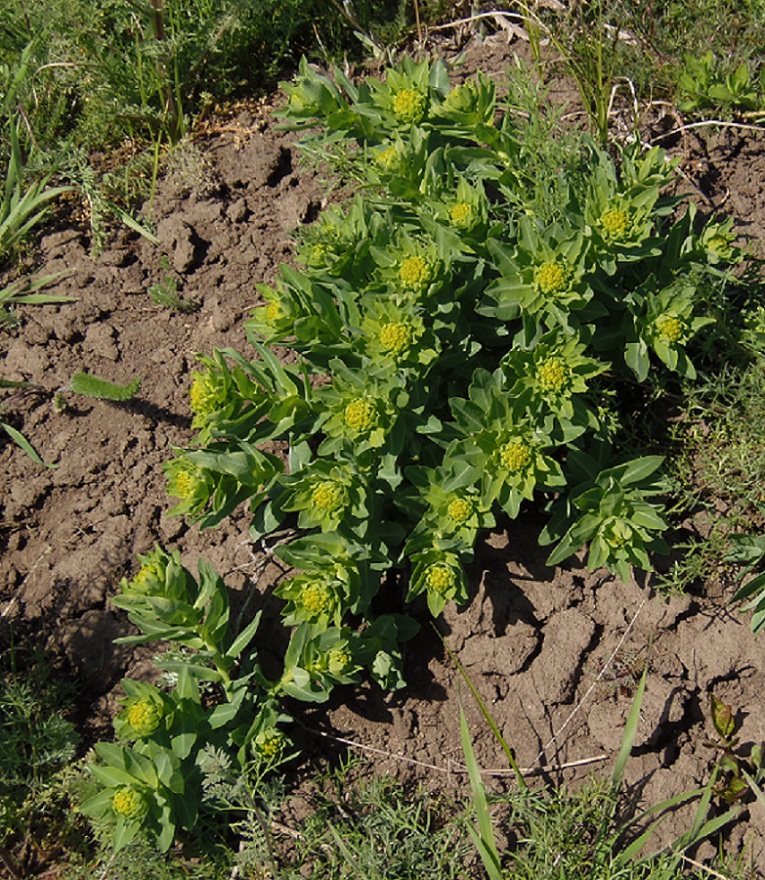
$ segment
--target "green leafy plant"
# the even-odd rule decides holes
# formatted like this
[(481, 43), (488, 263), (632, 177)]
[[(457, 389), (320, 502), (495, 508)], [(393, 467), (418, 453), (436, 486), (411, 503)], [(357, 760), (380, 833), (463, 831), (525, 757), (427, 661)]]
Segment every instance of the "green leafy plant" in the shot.
[(0, 259), (5, 258), (44, 217), (50, 202), (65, 193), (71, 191), (71, 187), (65, 186), (49, 187), (50, 175), (44, 176), (30, 183), (26, 183), (25, 166), (21, 145), (23, 122), (17, 113), (8, 127), (10, 135), (10, 153), (3, 186), (0, 192)]
[(743, 566), (740, 577), (742, 581), (749, 574), (756, 572), (743, 583), (731, 598), (731, 602), (747, 602), (740, 610), (752, 612), (750, 624), (753, 632), (758, 633), (765, 628), (765, 572), (757, 570), (765, 558), (765, 536), (757, 535), (734, 534), (730, 538), (732, 545), (725, 558), (729, 562)]
[(149, 287), (149, 293), (154, 303), (179, 312), (188, 313), (198, 310), (199, 304), (187, 299), (179, 293), (178, 289), (177, 280), (172, 276), (167, 276), (161, 281), (154, 284)]
[(765, 68), (761, 70), (759, 78), (752, 77), (748, 63), (743, 62), (728, 72), (711, 50), (702, 56), (686, 56), (684, 68), (678, 78), (679, 109), (684, 113), (697, 114), (713, 109), (742, 114), (750, 118), (765, 116)]
[(731, 804), (740, 800), (748, 793), (757, 794), (759, 785), (765, 776), (765, 765), (763, 765), (763, 751), (765, 744), (761, 743), (741, 745), (737, 734), (739, 725), (732, 706), (718, 699), (714, 693), (710, 693), (709, 713), (716, 736), (712, 739), (705, 741), (705, 745), (719, 752), (716, 763), (721, 777), (713, 792), (726, 803)]
[[(285, 720), (266, 690), (251, 644), (258, 626), (258, 616), (234, 634), (229, 622), (228, 594), (223, 583), (210, 566), (200, 561), (198, 580), (180, 562), (179, 556), (156, 549), (141, 558), (142, 566), (132, 579), (123, 581), (121, 594), (113, 600), (139, 629), (141, 634), (121, 639), (130, 643), (166, 641), (188, 652), (160, 660), (158, 665), (172, 676), (173, 686), (168, 690), (128, 679), (123, 682), (126, 698), (115, 721), (118, 743), (98, 742), (90, 772), (101, 789), (82, 804), (82, 811), (99, 822), (112, 825), (115, 851), (127, 846), (138, 834), (151, 836), (161, 851), (170, 849), (178, 827), (190, 829), (197, 822), (202, 796), (201, 750), (210, 747), (222, 749), (245, 771), (251, 764), (274, 760), (282, 754), (286, 741), (276, 725)], [(214, 699), (202, 698), (211, 687)]]
[(71, 801), (64, 778), (75, 759), (80, 738), (71, 717), (74, 691), (52, 676), (50, 666), (35, 656), (26, 658), (26, 671), (19, 671), (19, 657), (11, 651), (10, 662), (3, 656), (3, 669), (0, 675), (0, 737), (4, 746), (0, 755), (0, 859), (12, 877), (21, 877), (32, 865), (36, 849), (64, 842), (76, 823), (71, 813)]
[[(196, 441), (165, 464), (173, 510), (203, 528), (214, 526), (243, 503), (251, 509), (251, 539), (262, 541), (281, 529), (276, 555), (295, 571), (276, 588), (291, 637), (278, 680), (260, 684), (271, 707), (286, 697), (312, 702), (325, 701), (335, 685), (354, 683), (365, 672), (386, 689), (403, 685), (399, 645), (417, 630), (408, 610), (421, 601), (437, 616), (448, 602), (470, 599), (465, 571), (481, 533), (538, 505), (551, 515), (540, 542), (555, 545), (547, 561), (555, 565), (587, 545), (589, 563), (628, 579), (632, 566), (650, 568), (650, 554), (665, 549), (660, 456), (635, 445), (626, 427), (637, 389), (694, 380), (693, 345), (712, 319), (706, 310), (710, 287), (722, 292), (742, 258), (727, 223), (699, 223), (692, 207), (682, 213), (663, 190), (674, 178), (673, 165), (659, 149), (625, 148), (616, 161), (584, 137), (562, 179), (559, 164), (525, 175), (521, 134), (511, 105), (499, 110), (494, 84), (482, 76), (451, 89), (445, 66), (406, 59), (384, 77), (355, 84), (337, 70), (333, 81), (303, 64), (296, 82), (287, 85), (286, 122), (301, 131), (312, 155), (337, 162), (363, 193), (323, 215), (298, 245), (299, 267), (284, 266), (274, 286), (259, 285), (263, 301), (245, 324), (254, 357), (226, 348), (201, 357), (189, 391)], [(538, 217), (529, 206), (554, 177), (560, 198), (551, 218)], [(197, 635), (184, 642), (221, 669), (212, 644)], [(142, 597), (131, 611), (141, 627), (150, 619)], [(174, 618), (150, 630), (156, 637), (182, 622)], [(291, 348), (292, 357), (277, 359), (276, 346)], [(151, 602), (155, 617), (166, 606)]]

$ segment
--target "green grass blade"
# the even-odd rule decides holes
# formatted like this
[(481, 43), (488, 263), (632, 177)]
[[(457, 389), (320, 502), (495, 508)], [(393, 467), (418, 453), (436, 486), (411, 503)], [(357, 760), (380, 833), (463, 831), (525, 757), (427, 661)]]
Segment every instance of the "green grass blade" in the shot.
[(616, 787), (621, 785), (625, 768), (633, 746), (640, 717), (640, 712), (645, 689), (649, 664), (647, 662), (640, 680), (628, 717), (620, 748), (612, 773), (612, 783)]
[(488, 708), (475, 687), (463, 666), (458, 659), (446, 644), (442, 636), (438, 633), (447, 654), (455, 664), (463, 679), (466, 683), (476, 701), (483, 716), (493, 734), (501, 746), (515, 775), (516, 781), (520, 790), (526, 791), (528, 787), (525, 781), (512, 751), (493, 718)]
[(17, 445), (37, 464), (53, 469), (58, 465), (44, 462), (31, 444), (22, 433), (6, 423), (0, 422), (0, 425)]
[(742, 775), (748, 784), (755, 796), (760, 806), (765, 810), (765, 793), (752, 776), (743, 768), (741, 768)]
[(151, 243), (157, 246), (160, 246), (160, 240), (146, 227), (125, 211), (117, 209), (117, 213), (122, 223), (139, 234)]
[(496, 847), (493, 825), (489, 811), (485, 791), (473, 749), (464, 711), (460, 706), (460, 727), (462, 746), (471, 787), (478, 826), (478, 831), (471, 829), (471, 833), (485, 867), (490, 880), (502, 880), (499, 854)]

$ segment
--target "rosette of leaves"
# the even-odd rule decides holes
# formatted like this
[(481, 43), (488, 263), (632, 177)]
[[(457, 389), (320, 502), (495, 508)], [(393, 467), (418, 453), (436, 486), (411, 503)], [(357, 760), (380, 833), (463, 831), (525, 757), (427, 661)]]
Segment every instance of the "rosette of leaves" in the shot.
[(669, 527), (652, 499), (666, 491), (665, 481), (657, 474), (664, 460), (658, 456), (647, 456), (602, 469), (597, 459), (573, 448), (567, 458), (571, 490), (554, 503), (551, 518), (539, 538), (542, 545), (558, 542), (546, 561), (550, 565), (555, 565), (585, 545), (589, 546), (587, 564), (591, 571), (604, 565), (627, 583), (632, 566), (648, 571), (651, 565), (649, 555), (654, 552), (667, 553), (669, 549), (661, 534)]
[(641, 289), (634, 292), (634, 303), (642, 307), (642, 313), (635, 316), (634, 323), (630, 320), (625, 349), (625, 361), (641, 383), (647, 379), (651, 366), (650, 351), (669, 369), (688, 379), (696, 378), (696, 370), (686, 351), (686, 345), (704, 326), (714, 323), (714, 317), (694, 315), (697, 305), (697, 291), (694, 285), (682, 279), (655, 294), (656, 279), (650, 277)]
[(329, 619), (339, 622), (345, 613), (364, 614), (380, 588), (380, 571), (388, 567), (387, 550), (379, 536), (375, 545), (372, 535), (366, 543), (336, 533), (310, 533), (279, 547), (276, 551), (282, 560), (302, 573), (277, 586), (277, 595), (290, 599), (288, 612), (294, 623), (311, 620), (317, 630), (326, 627)]
[(458, 175), (456, 184), (448, 179), (451, 175), (447, 175), (447, 184), (443, 184), (443, 177), (439, 175), (433, 187), (429, 188), (429, 198), (423, 206), (423, 221), (427, 212), (431, 212), (437, 221), (458, 234), (459, 250), (481, 248), (487, 237), (489, 214), (489, 205), (483, 182), (479, 178), (472, 183), (462, 174)]
[(453, 549), (458, 548), (470, 555), (478, 533), (496, 524), (489, 505), (485, 501), (479, 485), (473, 484), (471, 471), (459, 466), (459, 459), (453, 457), (450, 461), (452, 468), (425, 468), (414, 465), (406, 469), (406, 476), (413, 490), (398, 501), (414, 523), (404, 548), (404, 553), (410, 555), (417, 550), (432, 546)]
[(541, 337), (531, 349), (515, 348), (502, 358), (500, 368), (509, 394), (521, 396), (537, 424), (559, 442), (571, 443), (585, 431), (597, 429), (598, 422), (587, 398), (590, 381), (607, 369), (607, 364), (586, 355), (587, 347), (578, 335), (553, 332)]
[(237, 657), (251, 641), (257, 628), (257, 618), (234, 639), (230, 629), (228, 592), (221, 578), (208, 563), (200, 559), (198, 581), (181, 563), (178, 551), (168, 553), (158, 546), (148, 554), (138, 556), (142, 566), (133, 578), (121, 580), (121, 593), (111, 599), (113, 605), (126, 611), (131, 622), (141, 631), (140, 635), (122, 637), (121, 642), (136, 644), (162, 640), (172, 641), (199, 652), (199, 656), (212, 664), (205, 674), (205, 678), (227, 685), (231, 682), (231, 670)]
[(585, 240), (581, 231), (567, 236), (562, 230), (542, 229), (526, 216), (519, 220), (514, 243), (508, 245), (493, 240), (489, 242), (489, 249), (499, 271), (499, 277), (485, 290), (485, 298), (479, 308), (480, 312), (506, 323), (520, 318), (533, 332), (541, 325), (550, 329), (559, 326), (569, 329), (572, 318), (584, 322), (598, 315), (591, 309), (585, 310), (594, 295), (585, 277), (586, 259)]
[(160, 689), (148, 683), (124, 679), (122, 684), (127, 696), (122, 700), (123, 708), (115, 717), (113, 724), (118, 737), (132, 741), (150, 737), (159, 731), (165, 730), (172, 721), (172, 703)]
[(428, 548), (412, 556), (412, 569), (406, 601), (411, 601), (419, 595), (425, 593), (429, 611), (434, 616), (440, 615), (448, 601), (464, 604), (468, 599), (467, 582), (459, 555), (453, 552), (437, 548)]
[(284, 671), (276, 687), (277, 691), (306, 702), (323, 702), (327, 700), (334, 686), (356, 682), (362, 665), (358, 660), (359, 636), (348, 627), (329, 627), (317, 632), (307, 622), (293, 632), (284, 659)]
[(275, 687), (275, 693), (282, 693), (302, 701), (323, 702), (327, 700), (334, 686), (358, 682), (360, 670), (366, 668), (377, 683), (387, 691), (403, 687), (401, 645), (413, 637), (419, 629), (417, 623), (408, 616), (388, 614), (369, 621), (360, 631), (346, 627), (330, 627), (318, 634), (308, 623), (295, 628), (285, 654), (283, 675)]
[(354, 458), (364, 467), (379, 450), (389, 448), (396, 443), (395, 428), (399, 411), (408, 405), (408, 396), (405, 383), (398, 374), (388, 371), (366, 372), (348, 369), (340, 360), (332, 360), (332, 382), (316, 390), (315, 398), (319, 406), (324, 408), (324, 414), (319, 417), (318, 427), (326, 437), (317, 450), (320, 456), (333, 455), (344, 449), (350, 449)]
[(166, 852), (173, 843), (177, 826), (192, 828), (196, 821), (198, 804), (187, 792), (185, 776), (181, 769), (181, 762), (172, 752), (153, 745), (144, 753), (125, 745), (102, 742), (95, 745), (95, 753), (101, 762), (90, 766), (90, 774), (102, 787), (101, 791), (84, 802), (80, 808), (86, 815), (114, 825), (113, 846), (116, 852), (128, 844), (143, 830), (153, 837), (160, 851)]
[(167, 512), (170, 516), (184, 515), (193, 521), (198, 521), (205, 527), (216, 525), (245, 500), (256, 498), (266, 492), (283, 470), (283, 463), (277, 456), (264, 451), (249, 443), (221, 441), (202, 449), (176, 449), (177, 457), (165, 463), (163, 469), (167, 477), (167, 493), (180, 501)]
[(523, 500), (531, 501), (537, 491), (559, 490), (567, 484), (559, 463), (551, 454), (557, 446), (541, 419), (537, 419), (531, 404), (531, 390), (507, 392), (501, 370), (492, 374), (484, 370), (476, 370), (467, 399), (455, 398), (450, 403), (456, 423), (464, 437), (448, 448), (447, 459), (453, 469), (469, 469), (467, 478), (480, 484), (483, 501), (491, 506), (496, 502), (513, 518), (517, 517)]
[(435, 242), (424, 239), (416, 239), (403, 233), (385, 250), (375, 246), (372, 250), (372, 255), (378, 267), (378, 275), (382, 283), (387, 286), (395, 300), (400, 304), (407, 302), (422, 302), (431, 292), (444, 284), (447, 276), (447, 267)]
[(434, 124), (443, 134), (458, 137), (467, 135), (491, 144), (499, 137), (496, 126), (496, 87), (494, 82), (486, 76), (479, 72), (475, 80), (468, 80), (448, 90), (441, 101), (433, 104), (431, 115)]
[(655, 147), (639, 156), (624, 150), (618, 170), (613, 161), (606, 153), (593, 147), (595, 162), (590, 175), (583, 216), (591, 246), (590, 263), (593, 268), (613, 277), (623, 264), (660, 256), (664, 247), (659, 228), (660, 221), (671, 214), (680, 199), (664, 195), (663, 191), (673, 179), (677, 161), (671, 161), (661, 149)]
[[(369, 252), (372, 244), (383, 246), (389, 240), (391, 233), (387, 218), (365, 199), (357, 195), (342, 207), (330, 206), (320, 216), (316, 222), (305, 229), (297, 250), (297, 258), (303, 265), (305, 274), (317, 277), (325, 276), (353, 281), (354, 285), (364, 287), (372, 281), (375, 262), (370, 259)], [(270, 289), (262, 288), (264, 294)]]
[(357, 523), (366, 513), (364, 502), (366, 491), (366, 482), (363, 476), (354, 469), (351, 463), (335, 464), (329, 459), (316, 459), (295, 473), (283, 476), (281, 483), (285, 491), (278, 501), (278, 510), (289, 512), (298, 512), (298, 527), (302, 529), (319, 528), (323, 531), (336, 531), (341, 523), (354, 519)]
[(426, 327), (418, 309), (412, 304), (406, 302), (399, 304), (388, 298), (372, 294), (361, 299), (360, 347), (365, 357), (373, 364), (380, 366), (409, 367), (426, 366), (437, 358), (441, 346), (434, 333)]

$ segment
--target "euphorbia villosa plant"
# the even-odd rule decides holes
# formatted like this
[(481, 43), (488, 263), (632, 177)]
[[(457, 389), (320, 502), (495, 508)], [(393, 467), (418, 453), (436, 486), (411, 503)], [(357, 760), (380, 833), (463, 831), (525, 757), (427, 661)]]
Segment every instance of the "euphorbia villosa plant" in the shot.
[[(522, 129), (510, 108), (498, 109), (494, 84), (482, 76), (451, 89), (444, 65), (405, 61), (384, 78), (353, 83), (337, 70), (333, 81), (303, 65), (297, 81), (284, 87), (289, 99), (283, 116), (313, 151), (359, 182), (358, 196), (325, 212), (301, 237), (297, 267), (285, 265), (275, 286), (258, 285), (262, 301), (245, 325), (253, 350), (246, 355), (226, 348), (201, 357), (189, 391), (197, 441), (165, 465), (175, 513), (210, 528), (243, 503), (250, 507), (253, 542), (290, 527), (293, 536), (274, 551), (295, 571), (276, 588), (292, 636), (279, 680), (269, 681), (254, 669), (232, 678), (231, 648), (221, 647), (220, 591), (174, 595), (143, 568), (118, 600), (148, 637), (167, 638), (181, 629), (181, 643), (198, 652), (178, 679), (179, 696), (146, 694), (145, 713), (129, 709), (117, 732), (140, 731), (145, 719), (162, 718), (138, 761), (135, 745), (101, 750), (113, 772), (93, 771), (117, 791), (101, 799), (118, 818), (120, 842), (145, 815), (165, 845), (168, 809), (195, 784), (195, 748), (173, 746), (181, 701), (205, 738), (225, 728), (244, 768), (260, 743), (275, 741), (281, 699), (325, 700), (334, 685), (355, 682), (363, 668), (386, 689), (402, 685), (398, 645), (417, 630), (404, 608), (422, 595), (433, 615), (469, 596), (465, 570), (479, 536), (497, 522), (518, 519), (531, 504), (548, 508), (551, 516), (539, 540), (553, 546), (548, 562), (555, 565), (588, 544), (589, 563), (628, 578), (631, 566), (650, 568), (650, 554), (665, 549), (660, 456), (626, 452), (622, 405), (625, 390), (671, 376), (694, 379), (688, 345), (709, 321), (702, 293), (740, 259), (729, 224), (697, 224), (694, 210), (663, 194), (675, 168), (660, 149), (625, 148), (615, 160), (584, 139), (570, 170), (550, 169), (563, 196), (550, 217), (536, 214), (530, 194), (544, 182), (524, 176)], [(198, 703), (198, 681), (215, 680), (223, 699), (209, 718)], [(165, 754), (154, 788), (146, 782), (145, 763)], [(250, 631), (224, 637), (247, 654)], [(185, 789), (178, 793), (177, 760), (185, 769)], [(148, 788), (159, 792), (145, 810)], [(293, 355), (278, 360), (276, 347)]]

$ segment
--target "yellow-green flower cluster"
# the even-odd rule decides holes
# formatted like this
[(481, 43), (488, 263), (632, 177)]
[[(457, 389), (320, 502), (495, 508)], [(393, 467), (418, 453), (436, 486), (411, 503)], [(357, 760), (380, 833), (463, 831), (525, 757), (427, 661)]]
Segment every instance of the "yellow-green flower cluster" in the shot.
[(447, 509), (447, 514), (452, 521), (457, 525), (462, 525), (470, 519), (474, 512), (474, 508), (471, 502), (464, 498), (460, 497), (456, 497), (449, 502)]
[(401, 260), (398, 271), (398, 276), (403, 288), (420, 295), (426, 290), (433, 280), (433, 268), (427, 259), (420, 255), (413, 255)]
[(173, 496), (178, 498), (183, 501), (191, 499), (203, 485), (203, 481), (200, 469), (191, 463), (183, 460), (174, 471), (170, 483), (169, 490)]
[(130, 727), (137, 737), (142, 738), (149, 737), (159, 729), (163, 716), (161, 707), (156, 701), (149, 699), (142, 699), (134, 702), (127, 707), (125, 713), (125, 719)]
[(329, 672), (336, 675), (346, 672), (352, 664), (352, 655), (349, 649), (344, 645), (337, 645), (330, 649), (327, 655), (327, 667)]
[(560, 357), (552, 356), (547, 358), (538, 365), (536, 371), (536, 381), (541, 390), (548, 393), (559, 394), (565, 387), (568, 381), (569, 375), (569, 371), (563, 360)]
[(379, 345), (382, 350), (395, 356), (403, 354), (411, 345), (413, 341), (414, 329), (410, 323), (393, 321), (388, 323), (382, 324), (379, 331), (378, 340)]
[(419, 91), (409, 88), (405, 88), (397, 91), (393, 98), (393, 111), (398, 120), (404, 123), (414, 124), (420, 121), (425, 113), (426, 103), (426, 96)]
[(536, 286), (543, 295), (549, 296), (553, 296), (565, 290), (567, 283), (567, 273), (565, 267), (560, 263), (556, 261), (547, 261), (537, 268), (535, 272), (534, 278)]
[(676, 316), (671, 314), (663, 314), (656, 319), (654, 323), (659, 340), (669, 345), (678, 343), (683, 341), (685, 333), (684, 323)]
[(130, 592), (139, 593), (143, 595), (152, 594), (163, 588), (164, 584), (164, 567), (157, 562), (146, 562), (139, 570), (129, 584)]
[(452, 567), (444, 563), (433, 563), (424, 571), (424, 580), (426, 585), (429, 590), (433, 590), (439, 593), (443, 593), (455, 587), (457, 580), (457, 575)]
[(338, 481), (329, 479), (318, 482), (313, 489), (311, 494), (311, 498), (315, 506), (321, 510), (328, 513), (335, 512), (346, 506), (348, 499), (348, 495), (346, 487)]
[(128, 820), (137, 820), (143, 817), (147, 811), (148, 806), (144, 794), (132, 786), (124, 786), (116, 791), (113, 796), (111, 801), (113, 810), (116, 815)]
[(395, 145), (389, 145), (375, 154), (374, 161), (381, 170), (390, 174), (395, 173), (401, 169), (402, 163), (402, 157)]
[(607, 239), (613, 241), (620, 241), (627, 238), (632, 229), (632, 220), (627, 212), (619, 208), (611, 208), (604, 213), (600, 218), (600, 222)]
[(357, 397), (346, 404), (343, 412), (344, 422), (350, 429), (358, 434), (368, 434), (376, 428), (379, 423), (379, 414), (377, 408), (372, 400), (364, 397)]
[(190, 406), (193, 412), (199, 415), (210, 415), (217, 411), (225, 400), (225, 391), (210, 372), (194, 372), (192, 376), (192, 382), (189, 394), (190, 400)]
[(305, 610), (315, 617), (319, 617), (323, 615), (329, 615), (333, 608), (335, 603), (335, 599), (332, 589), (326, 581), (318, 579), (306, 583), (302, 588), (300, 595), (300, 603)]
[(285, 737), (283, 733), (275, 729), (270, 729), (260, 733), (256, 738), (254, 744), (254, 748), (257, 754), (266, 759), (273, 759), (279, 756), (285, 746)]
[(472, 206), (467, 202), (461, 201), (453, 205), (449, 213), (450, 219), (453, 225), (459, 228), (467, 228), (473, 223), (475, 212)]
[(520, 473), (532, 463), (532, 452), (529, 444), (520, 438), (513, 438), (499, 447), (498, 452), (498, 456), (501, 466), (512, 473)]

